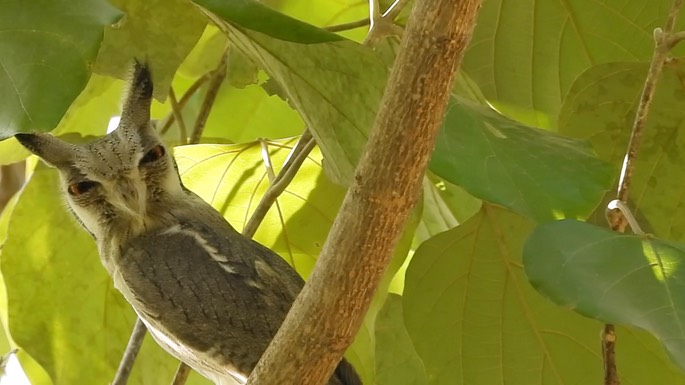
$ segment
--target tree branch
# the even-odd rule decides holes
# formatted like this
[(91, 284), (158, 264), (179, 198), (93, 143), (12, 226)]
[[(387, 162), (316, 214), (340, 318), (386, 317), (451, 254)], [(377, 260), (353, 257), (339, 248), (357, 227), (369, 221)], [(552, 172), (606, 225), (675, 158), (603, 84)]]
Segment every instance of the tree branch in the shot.
[(472, 33), (480, 0), (424, 0), (417, 3), (413, 10), (366, 149), (357, 168), (354, 178), (310, 279), (296, 300), (284, 323), (248, 380), (248, 384), (315, 385), (325, 383), (341, 359), (344, 352), (355, 336), (377, 288), (407, 219), (417, 200), (422, 180), (443, 116), (454, 76)]
[[(665, 62), (667, 61), (669, 52), (683, 37), (682, 33), (673, 33), (677, 18), (682, 4), (682, 0), (675, 0), (671, 8), (664, 30), (658, 28), (654, 31), (655, 47), (652, 59), (644, 85), (635, 117), (629, 142), (622, 169), (616, 198), (625, 208), (628, 200), (638, 152), (652, 99)], [(603, 327), (601, 338), (604, 367), (604, 385), (619, 385), (620, 381), (615, 360), (615, 347), (616, 341), (615, 328), (614, 324), (607, 324)], [(612, 230), (623, 233), (629, 223), (621, 209), (612, 209), (606, 217)]]
[(125, 351), (112, 383), (112, 385), (125, 385), (127, 382), (134, 364), (143, 342), (143, 340), (147, 330), (143, 322), (138, 317), (137, 319)]

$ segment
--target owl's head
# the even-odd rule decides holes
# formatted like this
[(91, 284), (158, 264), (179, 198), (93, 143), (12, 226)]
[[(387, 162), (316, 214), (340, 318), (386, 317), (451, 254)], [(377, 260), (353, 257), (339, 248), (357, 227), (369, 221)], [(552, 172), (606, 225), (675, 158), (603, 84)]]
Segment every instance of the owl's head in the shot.
[(144, 66), (136, 64), (130, 90), (125, 101), (119, 126), (111, 133), (93, 142), (81, 145), (68, 143), (49, 134), (15, 134), (18, 141), (28, 149), (60, 172), (63, 192), (73, 213), (86, 229), (99, 241), (111, 231), (122, 231), (130, 235), (144, 231), (154, 224), (154, 220), (164, 208), (164, 202), (173, 196), (184, 193), (173, 159), (162, 142), (150, 120), (150, 108), (153, 86), (149, 71)]

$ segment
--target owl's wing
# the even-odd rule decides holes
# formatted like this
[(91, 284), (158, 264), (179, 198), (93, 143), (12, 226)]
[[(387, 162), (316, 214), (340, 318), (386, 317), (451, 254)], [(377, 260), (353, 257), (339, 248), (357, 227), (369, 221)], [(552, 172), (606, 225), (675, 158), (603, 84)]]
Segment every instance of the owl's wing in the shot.
[[(302, 279), (274, 252), (242, 236), (229, 227), (218, 229), (199, 224), (183, 224), (141, 236), (130, 241), (122, 251), (115, 276), (115, 283), (146, 323), (181, 345), (181, 350), (188, 349), (187, 354), (196, 356), (194, 360), (208, 361), (209, 367), (233, 369), (240, 373), (249, 373), (277, 331), (303, 284)], [(183, 360), (183, 352), (177, 351), (175, 355)]]

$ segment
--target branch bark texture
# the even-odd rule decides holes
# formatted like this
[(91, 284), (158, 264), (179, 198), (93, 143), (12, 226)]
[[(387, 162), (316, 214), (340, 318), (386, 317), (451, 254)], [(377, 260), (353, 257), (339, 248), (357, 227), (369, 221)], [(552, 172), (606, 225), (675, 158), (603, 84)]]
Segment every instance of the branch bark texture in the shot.
[(350, 187), (310, 279), (295, 302), (284, 323), (250, 377), (248, 385), (319, 385), (326, 382), (356, 334), (382, 277), (408, 217), (418, 198), (422, 181), (444, 114), (454, 76), (472, 34), (481, 0), (423, 0), (417, 2), (412, 12), (365, 152), (361, 159)]

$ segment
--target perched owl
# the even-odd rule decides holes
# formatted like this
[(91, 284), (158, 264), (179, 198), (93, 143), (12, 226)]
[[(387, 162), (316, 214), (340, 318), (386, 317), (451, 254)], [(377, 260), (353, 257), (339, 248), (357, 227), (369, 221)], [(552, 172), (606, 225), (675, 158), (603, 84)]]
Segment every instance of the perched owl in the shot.
[[(183, 186), (174, 161), (150, 122), (150, 108), (153, 86), (149, 72), (145, 66), (136, 64), (118, 128), (107, 136), (85, 145), (70, 144), (47, 134), (16, 134), (20, 143), (59, 171), (68, 206), (78, 221), (96, 240), (102, 262), (118, 289), (133, 307), (156, 341), (168, 352), (217, 384), (244, 383), (279, 328), (304, 282), (298, 274), (273, 251), (241, 235), (212, 207)], [(362, 383), (353, 368), (343, 359), (330, 380), (328, 385), (356, 385)]]

